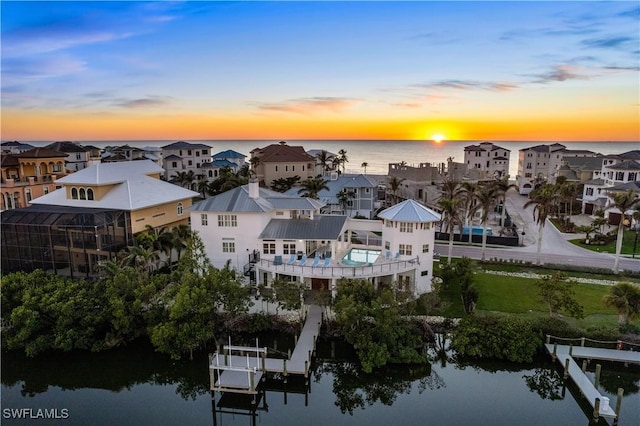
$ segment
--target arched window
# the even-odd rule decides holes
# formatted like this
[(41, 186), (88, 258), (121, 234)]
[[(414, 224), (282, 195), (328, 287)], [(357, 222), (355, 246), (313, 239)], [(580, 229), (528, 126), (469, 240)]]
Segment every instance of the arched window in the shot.
[(214, 177), (218, 177), (218, 170), (216, 170), (218, 169), (214, 170)]
[(88, 190), (87, 188), (87, 199), (90, 200), (94, 200), (94, 194), (93, 189), (89, 188)]
[(71, 189), (71, 195), (72, 199), (78, 199), (78, 191), (75, 187)]
[(213, 172), (214, 171), (210, 170), (208, 171), (208, 175), (210, 178), (213, 177)]
[(183, 214), (183, 205), (180, 201), (177, 205), (177, 215), (179, 215), (179, 216)]
[(79, 199), (82, 200), (86, 200), (86, 192), (84, 188), (80, 188), (79, 193)]

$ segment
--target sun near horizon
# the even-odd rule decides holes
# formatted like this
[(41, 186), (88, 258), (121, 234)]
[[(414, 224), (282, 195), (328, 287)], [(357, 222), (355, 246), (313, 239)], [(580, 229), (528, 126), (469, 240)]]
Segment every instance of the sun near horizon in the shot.
[(438, 134), (434, 134), (431, 138), (434, 143), (438, 144), (442, 143), (445, 139), (445, 137), (443, 134), (437, 133)]

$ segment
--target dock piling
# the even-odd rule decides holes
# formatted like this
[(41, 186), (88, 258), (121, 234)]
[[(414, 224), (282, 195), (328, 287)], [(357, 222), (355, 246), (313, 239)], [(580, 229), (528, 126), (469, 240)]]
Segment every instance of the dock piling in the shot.
[(550, 337), (551, 337), (548, 333), (546, 336), (546, 344), (550, 344)]
[(594, 406), (593, 417), (594, 419), (598, 419), (599, 417), (600, 399), (601, 398), (596, 398), (595, 401)]
[(573, 354), (572, 355), (573, 351), (573, 346), (574, 345), (570, 344), (569, 349), (569, 356), (572, 356)]
[(582, 372), (585, 373), (587, 368), (587, 360), (585, 360), (587, 359), (583, 360), (582, 365)]
[(618, 388), (617, 393), (617, 397), (615, 409), (616, 417), (616, 421), (619, 417), (620, 411), (624, 390), (623, 388)]
[(584, 347), (585, 345), (585, 337), (582, 337), (581, 340), (581, 347)]
[(554, 344), (552, 356), (554, 360), (557, 359), (557, 342), (554, 342)]
[(570, 361), (568, 357), (565, 361), (564, 370), (564, 379), (567, 379), (569, 375), (569, 367)]
[(601, 364), (596, 364), (595, 379), (594, 387), (597, 389), (599, 386), (600, 382), (601, 368)]

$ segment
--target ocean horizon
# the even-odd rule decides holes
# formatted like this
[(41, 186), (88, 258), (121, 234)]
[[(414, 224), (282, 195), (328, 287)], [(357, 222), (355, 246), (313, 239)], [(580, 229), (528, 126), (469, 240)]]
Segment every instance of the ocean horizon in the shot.
[[(342, 149), (347, 151), (346, 173), (364, 173), (362, 163), (367, 162), (366, 174), (387, 174), (389, 163), (405, 162), (412, 167), (423, 163), (429, 163), (435, 165), (446, 162), (452, 156), (454, 161), (462, 162), (464, 158), (464, 147), (469, 145), (487, 141), (510, 150), (509, 176), (514, 179), (517, 173), (518, 151), (533, 146), (543, 144), (560, 143), (573, 150), (588, 150), (605, 155), (621, 153), (640, 148), (640, 141), (541, 141), (481, 140), (446, 140), (439, 143), (427, 140), (395, 140), (333, 139), (329, 140), (321, 139), (185, 139), (150, 140), (119, 139), (121, 140), (79, 140), (73, 141), (85, 145), (91, 145), (101, 148), (128, 144), (140, 148), (149, 146), (161, 147), (180, 140), (191, 143), (198, 143), (211, 146), (213, 154), (230, 149), (249, 156), (251, 150), (284, 140), (290, 145), (303, 146), (305, 150), (322, 149), (335, 154)], [(37, 146), (43, 146), (54, 141), (20, 141)]]

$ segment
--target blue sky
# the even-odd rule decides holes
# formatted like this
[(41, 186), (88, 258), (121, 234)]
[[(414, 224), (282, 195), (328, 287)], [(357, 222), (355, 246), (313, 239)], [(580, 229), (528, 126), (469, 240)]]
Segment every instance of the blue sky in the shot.
[(566, 139), (639, 140), (640, 8), (638, 2), (323, 2), (2, 2), (2, 139), (219, 138), (398, 138), (427, 138), (438, 132), (451, 139)]

